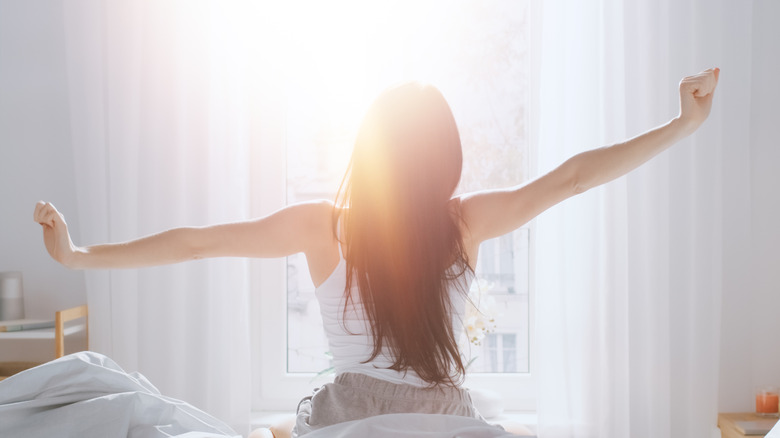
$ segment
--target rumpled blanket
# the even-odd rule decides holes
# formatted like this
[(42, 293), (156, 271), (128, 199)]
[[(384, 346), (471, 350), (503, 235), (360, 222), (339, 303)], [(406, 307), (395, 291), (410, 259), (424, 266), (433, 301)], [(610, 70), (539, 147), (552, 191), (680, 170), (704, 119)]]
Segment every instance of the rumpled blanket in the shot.
[(54, 437), (139, 438), (175, 437), (188, 438), (222, 437), (240, 438), (240, 436), (223, 422), (184, 402), (162, 395), (148, 380), (138, 373), (127, 374), (108, 357), (93, 352), (82, 352), (67, 356), (12, 376), (0, 383), (0, 438), (50, 438)]
[(304, 435), (305, 438), (352, 438), (361, 437), (384, 438), (495, 438), (518, 437), (512, 434), (474, 418), (450, 415), (432, 414), (402, 413), (404, 414), (385, 414), (358, 420), (341, 423), (325, 427)]
[[(0, 437), (5, 438), (126, 438), (157, 438), (168, 437), (191, 438), (241, 438), (229, 426), (208, 414), (182, 401), (164, 396), (143, 376), (137, 373), (128, 374), (108, 357), (93, 352), (83, 352), (70, 355), (20, 373), (0, 382)], [(332, 425), (307, 434), (305, 438), (412, 438), (501, 438), (515, 436), (476, 419), (459, 416), (409, 413), (383, 415)]]

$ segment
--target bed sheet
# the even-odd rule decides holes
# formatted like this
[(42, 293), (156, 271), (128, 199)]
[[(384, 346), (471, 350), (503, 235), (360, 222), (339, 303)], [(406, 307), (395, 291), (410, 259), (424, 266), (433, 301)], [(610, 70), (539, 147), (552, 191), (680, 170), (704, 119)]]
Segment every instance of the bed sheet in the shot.
[[(111, 358), (92, 352), (83, 352), (70, 355), (20, 373), (0, 382), (0, 438), (49, 438), (53, 437), (106, 438), (161, 438), (166, 437), (189, 438), (241, 438), (238, 434), (223, 422), (185, 402), (164, 396), (148, 380), (138, 373), (125, 373)], [(382, 415), (334, 425), (314, 431), (306, 438), (401, 438), (410, 437), (433, 438), (487, 438), (516, 436), (478, 420), (459, 416), (409, 413)]]
[(778, 422), (770, 431), (766, 436), (765, 434), (765, 438), (780, 438), (780, 422)]
[(189, 438), (241, 438), (238, 434), (223, 422), (184, 402), (163, 395), (143, 376), (136, 373), (128, 374), (109, 358), (93, 352), (83, 352), (67, 356), (9, 377), (0, 383), (0, 437), (41, 438), (61, 437), (140, 438), (172, 437)]
[(337, 424), (313, 431), (304, 438), (355, 438), (360, 437), (383, 438), (503, 438), (519, 436), (510, 433), (477, 419), (459, 416), (432, 414), (405, 413), (380, 415), (363, 419)]

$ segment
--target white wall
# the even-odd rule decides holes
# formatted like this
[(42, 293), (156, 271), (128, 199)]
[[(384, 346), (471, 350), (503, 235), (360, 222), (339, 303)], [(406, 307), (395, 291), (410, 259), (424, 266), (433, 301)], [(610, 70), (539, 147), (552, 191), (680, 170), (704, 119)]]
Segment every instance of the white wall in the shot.
[[(52, 202), (64, 211), (67, 221), (78, 223), (72, 149), (70, 140), (66, 58), (61, 0), (8, 1), (2, 0), (0, 4), (0, 271), (17, 270), (23, 272), (26, 316), (36, 318), (53, 317), (55, 310), (86, 303), (84, 273), (67, 270), (50, 259), (42, 243), (40, 226), (31, 221), (35, 202), (42, 199)], [(15, 354), (19, 347), (0, 343), (0, 360), (7, 360), (6, 355)], [(75, 231), (74, 240), (79, 238)]]
[(749, 166), (751, 178), (735, 187), (724, 187), (724, 207), (732, 210), (725, 222), (723, 313), (721, 329), (721, 346), (719, 408), (721, 412), (748, 412), (754, 409), (753, 387), (770, 384), (780, 387), (780, 227), (780, 138), (777, 131), (780, 126), (780, 82), (777, 73), (780, 69), (780, 27), (775, 23), (780, 15), (780, 2), (769, 0), (753, 1), (753, 24), (750, 46), (744, 48), (746, 61), (751, 64), (749, 83), (744, 84), (746, 107), (750, 109), (749, 138), (743, 138), (745, 156), (723, 161), (725, 166)]

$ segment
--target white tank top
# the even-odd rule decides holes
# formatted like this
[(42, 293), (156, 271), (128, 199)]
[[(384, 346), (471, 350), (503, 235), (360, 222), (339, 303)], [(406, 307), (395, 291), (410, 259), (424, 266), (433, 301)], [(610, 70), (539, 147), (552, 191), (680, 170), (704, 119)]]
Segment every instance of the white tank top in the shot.
[[(340, 261), (331, 274), (315, 291), (315, 295), (318, 300), (324, 328), (332, 357), (336, 375), (348, 372), (362, 374), (394, 383), (407, 384), (422, 387), (431, 385), (419, 377), (416, 372), (410, 369), (406, 371), (398, 371), (388, 368), (394, 364), (390, 350), (386, 348), (371, 362), (362, 363), (370, 358), (374, 345), (369, 322), (366, 317), (360, 298), (357, 283), (353, 282), (350, 303), (345, 314), (346, 262), (339, 246)], [(473, 274), (468, 269), (449, 289), (453, 307), (452, 323), (456, 340), (463, 329), (463, 316), (465, 312), (466, 299), (461, 291), (467, 292), (473, 279)]]

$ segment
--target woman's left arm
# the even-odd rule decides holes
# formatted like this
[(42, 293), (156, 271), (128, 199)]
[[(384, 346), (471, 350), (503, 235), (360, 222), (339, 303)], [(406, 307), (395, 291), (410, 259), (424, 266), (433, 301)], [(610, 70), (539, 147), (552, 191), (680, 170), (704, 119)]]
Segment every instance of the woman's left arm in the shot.
[(621, 143), (584, 152), (572, 157), (569, 164), (574, 167), (575, 193), (580, 193), (615, 179), (629, 172), (692, 133), (705, 121), (710, 112), (712, 100), (719, 76), (719, 68), (704, 71), (697, 75), (684, 78), (680, 83), (680, 112), (678, 116), (665, 124)]
[(680, 111), (677, 117), (667, 123), (621, 143), (580, 153), (570, 158), (550, 172), (522, 186), (472, 193), (461, 196), (462, 214), (467, 225), (470, 239), (476, 243), (505, 234), (525, 224), (547, 209), (572, 196), (615, 179), (629, 172), (695, 131), (708, 117), (719, 75), (719, 69), (715, 68), (684, 78), (680, 83)]

